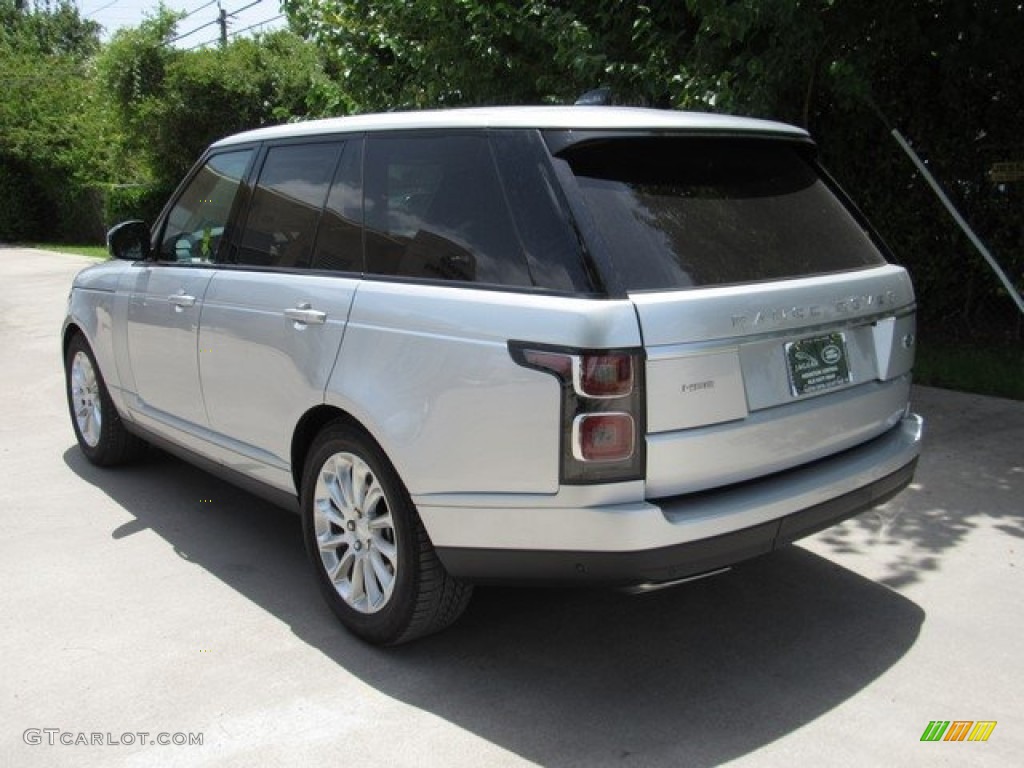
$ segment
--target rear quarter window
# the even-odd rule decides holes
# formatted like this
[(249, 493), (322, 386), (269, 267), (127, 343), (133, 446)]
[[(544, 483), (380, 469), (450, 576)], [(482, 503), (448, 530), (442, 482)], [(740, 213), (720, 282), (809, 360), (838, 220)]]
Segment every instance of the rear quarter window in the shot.
[(647, 137), (599, 139), (576, 144), (558, 155), (570, 165), (581, 195), (624, 291), (663, 290), (774, 280), (863, 268), (884, 263), (884, 259), (867, 232), (827, 185), (805, 148), (791, 142), (766, 139)]
[(371, 274), (509, 286), (533, 286), (527, 263), (517, 235), (486, 136), (481, 134), (369, 136), (364, 163), (364, 199), (367, 272)]

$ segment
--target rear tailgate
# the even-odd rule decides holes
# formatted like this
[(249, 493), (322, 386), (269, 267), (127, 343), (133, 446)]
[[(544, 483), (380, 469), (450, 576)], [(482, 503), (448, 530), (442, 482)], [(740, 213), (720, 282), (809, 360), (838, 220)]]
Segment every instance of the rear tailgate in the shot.
[(647, 359), (647, 498), (659, 498), (737, 483), (812, 462), (870, 440), (899, 423), (907, 405), (914, 344), (914, 294), (907, 272), (886, 262), (878, 239), (818, 165), (810, 140), (753, 132), (743, 135), (576, 135), (560, 138), (565, 146), (556, 154), (573, 172), (566, 182), (584, 233), (610, 293), (629, 296), (636, 308)]
[(858, 272), (752, 285), (633, 295), (647, 352), (647, 496), (655, 498), (696, 491), (747, 480), (819, 459), (876, 437), (895, 425), (904, 414), (908, 397), (914, 344), (914, 297), (908, 276), (902, 268), (888, 265)]

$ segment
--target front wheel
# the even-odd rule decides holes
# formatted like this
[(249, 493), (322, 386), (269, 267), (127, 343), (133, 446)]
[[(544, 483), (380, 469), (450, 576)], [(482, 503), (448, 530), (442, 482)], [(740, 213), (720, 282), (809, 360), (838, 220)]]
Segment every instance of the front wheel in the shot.
[(69, 342), (65, 360), (66, 392), (72, 423), (80, 449), (91, 463), (101, 466), (111, 466), (128, 462), (138, 457), (145, 449), (145, 443), (139, 438), (127, 432), (112, 401), (91, 349), (82, 335), (76, 334)]
[(302, 513), (305, 544), (321, 591), (335, 615), (350, 631), (368, 642), (383, 645), (396, 645), (437, 631), (455, 622), (467, 605), (473, 588), (449, 575), (438, 559), (409, 495), (384, 453), (368, 435), (341, 421), (326, 426), (313, 443), (305, 469), (302, 488)]

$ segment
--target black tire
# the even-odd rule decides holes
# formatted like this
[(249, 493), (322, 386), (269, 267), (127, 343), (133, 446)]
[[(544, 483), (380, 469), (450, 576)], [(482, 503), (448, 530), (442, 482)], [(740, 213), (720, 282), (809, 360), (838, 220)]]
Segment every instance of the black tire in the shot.
[[(304, 470), (301, 502), (304, 540), (319, 588), (328, 604), (342, 624), (361, 639), (376, 645), (396, 645), (439, 631), (454, 622), (466, 609), (473, 587), (450, 576), (440, 562), (405, 487), (382, 450), (366, 433), (341, 420), (328, 424), (313, 441)], [(357, 575), (357, 564), (372, 571), (366, 576), (361, 569)]]
[[(70, 341), (65, 358), (65, 373), (66, 393), (72, 424), (79, 447), (90, 462), (98, 466), (113, 466), (133, 461), (146, 451), (146, 443), (127, 431), (112, 401), (92, 351), (82, 334), (75, 334)], [(76, 381), (76, 373), (80, 377), (84, 371), (91, 371), (92, 381)]]

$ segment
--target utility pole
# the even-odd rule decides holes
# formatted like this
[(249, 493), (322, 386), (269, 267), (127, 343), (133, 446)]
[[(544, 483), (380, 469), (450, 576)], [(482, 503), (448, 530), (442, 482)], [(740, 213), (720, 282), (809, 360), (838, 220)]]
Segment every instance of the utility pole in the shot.
[(220, 44), (221, 48), (225, 48), (227, 44), (227, 14), (218, 1), (220, 34)]

